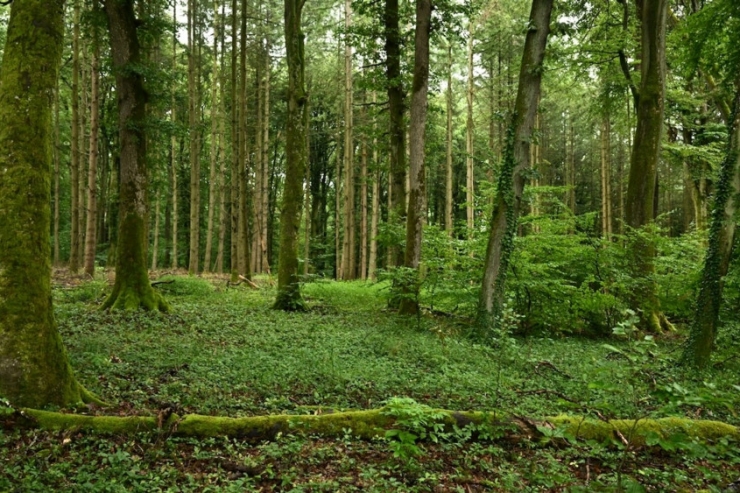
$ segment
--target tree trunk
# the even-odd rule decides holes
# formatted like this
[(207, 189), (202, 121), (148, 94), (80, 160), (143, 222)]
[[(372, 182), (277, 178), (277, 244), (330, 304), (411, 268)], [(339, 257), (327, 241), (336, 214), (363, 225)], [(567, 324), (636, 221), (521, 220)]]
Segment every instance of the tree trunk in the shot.
[(612, 230), (612, 214), (611, 191), (611, 154), (610, 137), (611, 127), (609, 115), (604, 115), (602, 119), (602, 125), (600, 134), (601, 148), (601, 208), (602, 230), (602, 237), (608, 240), (611, 240)]
[[(177, 269), (179, 265), (178, 260), (178, 167), (177, 165), (178, 137), (176, 128), (177, 124), (176, 109), (177, 111), (176, 96), (176, 87), (173, 85), (171, 97), (171, 109), (172, 113), (171, 120), (173, 127), (173, 133), (171, 139), (171, 163), (172, 185), (172, 268)], [(177, 28), (174, 29), (172, 46), (173, 52), (172, 65), (173, 73), (177, 72)], [(177, 0), (173, 4), (173, 18), (177, 23)]]
[(225, 96), (224, 70), (225, 56), (225, 32), (226, 28), (225, 24), (226, 20), (225, 10), (226, 2), (224, 1), (221, 12), (220, 23), (221, 28), (219, 32), (221, 49), (221, 65), (219, 73), (219, 148), (220, 164), (218, 178), (218, 185), (220, 198), (219, 217), (219, 227), (218, 250), (215, 265), (215, 271), (220, 274), (223, 273), (224, 265), (224, 254), (226, 230), (228, 226), (227, 211), (226, 157), (225, 134), (225, 108), (224, 104)]
[(665, 43), (668, 0), (653, 0), (644, 4), (641, 9), (642, 41), (641, 77), (637, 110), (637, 123), (632, 152), (626, 203), (626, 223), (631, 228), (629, 246), (631, 274), (637, 285), (633, 290), (632, 307), (640, 316), (640, 325), (642, 329), (653, 332), (670, 327), (665, 317), (661, 314), (657, 294), (657, 286), (653, 278), (654, 270), (655, 245), (643, 231), (637, 231), (652, 224), (654, 216), (654, 201), (663, 122), (665, 85)]
[(497, 192), (489, 228), (489, 236), (479, 306), (478, 326), (482, 336), (487, 331), (498, 326), (504, 299), (506, 274), (513, 249), (525, 180), (526, 171), (529, 167), (529, 148), (539, 100), (542, 72), (542, 68), (549, 29), (553, 0), (533, 0), (528, 29), (519, 77), (519, 83), (515, 106), (508, 132), (502, 169), (499, 176)]
[(306, 161), (305, 130), (308, 116), (306, 110), (307, 95), (304, 84), (304, 35), (301, 29), (301, 17), (304, 0), (285, 0), (285, 30), (286, 56), (288, 68), (288, 111), (286, 125), (286, 157), (285, 182), (281, 212), (278, 284), (278, 290), (274, 308), (284, 310), (304, 310), (304, 305), (300, 291), (298, 272), (298, 234), (300, 226), (302, 199), (302, 184)]
[(251, 270), (249, 262), (249, 254), (250, 248), (248, 230), (248, 204), (247, 200), (248, 188), (248, 178), (247, 125), (246, 117), (247, 111), (246, 93), (247, 89), (246, 55), (247, 1), (241, 0), (241, 18), (239, 68), (240, 73), (238, 109), (239, 118), (238, 127), (239, 158), (238, 159), (239, 199), (238, 224), (237, 228), (238, 240), (237, 252), (238, 258), (238, 272), (251, 279)]
[[(373, 175), (371, 228), (370, 235), (370, 248), (367, 278), (374, 282), (377, 278), (378, 226), (380, 211), (380, 168), (378, 160), (377, 125), (377, 112), (373, 114), (373, 142), (372, 165), (374, 170)], [(377, 94), (373, 89), (372, 96), (373, 107), (375, 108), (377, 103)]]
[(406, 268), (415, 270), (417, 278), (412, 285), (405, 285), (399, 311), (403, 314), (418, 314), (419, 269), (424, 220), (425, 176), (424, 172), (425, 154), (425, 131), (427, 111), (429, 68), (429, 42), (432, 6), (431, 0), (416, 0), (416, 19), (414, 68), (410, 114), (410, 143), (409, 200), (406, 229), (406, 246), (404, 264)]
[(708, 242), (693, 322), (691, 328), (689, 339), (682, 356), (683, 363), (702, 368), (706, 367), (710, 362), (719, 322), (719, 312), (722, 302), (722, 295), (724, 278), (727, 274), (733, 254), (733, 246), (735, 242), (736, 220), (740, 190), (740, 77), (736, 82), (736, 91), (733, 115), (734, 119), (729, 122), (730, 137), (727, 154), (721, 166), (716, 191)]
[(0, 167), (3, 171), (3, 178), (0, 182), (0, 394), (15, 405), (40, 408), (49, 405), (69, 407), (93, 398), (75, 379), (54, 320), (51, 291), (50, 208), (49, 204), (52, 162), (52, 117), (53, 99), (64, 42), (64, 2), (60, 0), (18, 0), (12, 3), (0, 76), (0, 148), (14, 151), (0, 153)]
[(263, 272), (270, 273), (270, 267), (268, 253), (268, 225), (270, 217), (268, 212), (269, 206), (269, 151), (270, 145), (269, 134), (270, 112), (270, 103), (271, 65), (269, 53), (269, 43), (266, 39), (265, 54), (264, 81), (264, 96), (262, 108), (262, 150), (263, 154), (262, 161), (263, 165), (262, 169), (261, 192), (262, 206), (261, 204), (262, 216), (260, 244), (261, 252), (261, 263)]
[(190, 274), (197, 274), (199, 270), (199, 249), (200, 191), (199, 134), (197, 116), (196, 57), (196, 50), (197, 36), (196, 32), (197, 16), (197, 0), (188, 0), (188, 82), (189, 118), (190, 186), (190, 210), (189, 263), (188, 270)]
[(211, 260), (213, 240), (215, 225), (214, 221), (216, 205), (218, 200), (219, 188), (216, 174), (219, 136), (218, 131), (218, 124), (220, 120), (219, 107), (219, 63), (218, 59), (219, 39), (219, 5), (218, 0), (214, 0), (213, 5), (213, 60), (211, 84), (211, 128), (210, 151), (209, 182), (209, 200), (207, 226), (206, 246), (204, 262), (204, 272), (211, 272)]
[(343, 280), (351, 280), (355, 278), (355, 225), (354, 210), (355, 206), (354, 195), (355, 188), (354, 177), (353, 97), (352, 48), (349, 42), (349, 33), (352, 23), (351, 0), (345, 0), (345, 29), (348, 33), (345, 42), (344, 68), (345, 72), (344, 99), (344, 224), (343, 255)]
[(97, 240), (96, 238), (97, 228), (97, 174), (99, 123), (99, 84), (100, 80), (99, 67), (100, 50), (96, 31), (93, 32), (93, 51), (91, 65), (91, 96), (90, 121), (89, 159), (87, 193), (88, 197), (87, 204), (88, 209), (86, 221), (85, 250), (85, 272), (89, 277), (94, 277)]
[(473, 142), (474, 134), (473, 108), (474, 92), (473, 40), (473, 25), (471, 20), (468, 28), (467, 57), (467, 88), (466, 95), (467, 109), (466, 132), (466, 213), (468, 236), (470, 237), (474, 229), (474, 205), (475, 200), (474, 193), (474, 162), (473, 158), (474, 148)]
[[(399, 26), (399, 0), (386, 0), (384, 15), (384, 31), (385, 41), (387, 90), (389, 103), (390, 163), (390, 181), (391, 194), (389, 198), (391, 205), (389, 212), (389, 223), (401, 223), (405, 215), (405, 196), (406, 164), (404, 112), (404, 101), (405, 97), (401, 72), (401, 36)], [(403, 265), (404, 254), (399, 245), (389, 245), (389, 255), (390, 265)]]
[[(365, 131), (362, 139), (360, 200), (361, 213), (360, 226), (360, 260), (359, 264), (360, 274), (360, 280), (367, 280), (368, 245), (368, 212), (367, 208), (368, 204), (368, 156), (367, 135)], [(363, 91), (363, 104), (362, 118), (364, 124), (367, 116), (366, 103), (366, 91)]]
[(159, 238), (160, 234), (160, 197), (157, 191), (155, 199), (155, 223), (153, 233), (152, 260), (151, 266), (151, 270), (154, 271), (158, 268)]
[(134, 13), (134, 0), (106, 0), (105, 5), (110, 34), (113, 69), (116, 79), (116, 91), (118, 95), (120, 155), (119, 223), (116, 262), (116, 278), (112, 293), (101, 308), (132, 310), (140, 309), (168, 311), (169, 307), (161, 296), (151, 286), (148, 278), (146, 249), (147, 243), (146, 229), (147, 211), (147, 175), (146, 104), (148, 96), (140, 72), (132, 69), (142, 63), (136, 27), (138, 22)]
[(238, 282), (239, 270), (239, 253), (238, 249), (239, 237), (239, 185), (240, 181), (239, 134), (237, 91), (238, 45), (238, 5), (237, 0), (232, 0), (231, 9), (232, 18), (231, 35), (232, 46), (231, 55), (231, 131), (232, 139), (231, 158), (230, 216), (231, 220), (230, 251), (230, 260), (231, 282)]
[(79, 80), (80, 64), (79, 57), (80, 51), (79, 47), (80, 31), (80, 5), (79, 0), (75, 0), (74, 4), (73, 51), (72, 83), (71, 94), (72, 101), (71, 108), (72, 112), (71, 119), (71, 154), (70, 167), (71, 199), (70, 238), (71, 239), (69, 266), (70, 272), (75, 275), (79, 269), (80, 259), (77, 254), (79, 250), (79, 201), (78, 197), (81, 192), (79, 188), (80, 162), (79, 144), (80, 140), (79, 133), (80, 128), (79, 117)]
[(78, 210), (79, 212), (77, 229), (79, 238), (77, 242), (78, 250), (76, 255), (84, 269), (85, 259), (85, 239), (86, 217), (87, 212), (86, 208), (86, 204), (88, 173), (86, 164), (88, 158), (87, 139), (88, 87), (87, 52), (83, 42), (81, 69), (81, 96), (80, 129), (79, 133), (80, 141), (79, 161)]
[(445, 181), (445, 228), (449, 236), (452, 236), (454, 231), (453, 210), (453, 172), (452, 133), (453, 129), (452, 125), (453, 113), (452, 72), (453, 64), (451, 42), (448, 41), (447, 51), (448, 57), (448, 65), (446, 97), (446, 158)]
[(60, 90), (59, 81), (57, 81), (54, 96), (54, 145), (53, 149), (54, 169), (54, 200), (53, 223), (54, 238), (53, 259), (53, 265), (57, 267), (60, 263), (60, 245), (59, 238), (60, 216), (60, 127)]

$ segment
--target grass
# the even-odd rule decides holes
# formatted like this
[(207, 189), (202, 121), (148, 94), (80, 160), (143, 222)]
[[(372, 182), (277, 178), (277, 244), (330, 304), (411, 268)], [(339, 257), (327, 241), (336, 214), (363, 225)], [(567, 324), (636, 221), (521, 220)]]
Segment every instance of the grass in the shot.
[[(680, 337), (665, 337), (656, 343), (581, 339), (503, 338), (493, 346), (473, 344), (456, 335), (465, 328), (456, 320), (427, 317), (407, 319), (385, 309), (384, 284), (318, 282), (304, 286), (311, 311), (301, 314), (271, 311), (274, 290), (261, 278), (263, 289), (227, 288), (224, 280), (177, 277), (174, 283), (157, 286), (172, 304), (173, 315), (104, 313), (97, 310), (107, 288), (103, 282), (89, 282), (73, 288), (55, 290), (56, 314), (77, 377), (89, 388), (117, 406), (108, 413), (150, 415), (170, 406), (180, 413), (238, 416), (286, 412), (315, 412), (319, 409), (360, 409), (377, 407), (394, 396), (404, 396), (434, 407), (482, 410), (499, 408), (529, 417), (571, 413), (633, 418), (679, 414), (740, 424), (733, 410), (740, 402), (737, 386), (740, 365), (730, 345), (716, 358), (723, 363), (701, 377), (691, 378), (672, 365), (680, 349)], [(733, 444), (706, 444), (699, 450), (679, 446), (680, 452), (624, 450), (582, 443), (561, 449), (452, 440), (437, 444), (420, 444), (420, 457), (395, 457), (387, 442), (306, 440), (288, 436), (267, 444), (250, 444), (229, 440), (191, 440), (148, 435), (119, 437), (9, 430), (0, 431), (0, 491), (613, 491), (617, 484), (656, 491), (714, 489), (735, 479), (740, 457)]]

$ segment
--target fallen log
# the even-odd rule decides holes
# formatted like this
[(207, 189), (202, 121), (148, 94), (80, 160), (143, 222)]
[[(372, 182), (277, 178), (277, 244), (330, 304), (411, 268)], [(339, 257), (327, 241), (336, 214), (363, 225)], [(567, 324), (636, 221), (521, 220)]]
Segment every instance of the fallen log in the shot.
[[(280, 434), (329, 437), (343, 437), (349, 434), (355, 437), (368, 440), (386, 436), (386, 431), (399, 427), (398, 421), (388, 406), (379, 409), (330, 413), (317, 415), (271, 415), (235, 418), (190, 414), (182, 416), (172, 413), (165, 416), (94, 416), (27, 409), (19, 409), (0, 417), (0, 423), (6, 427), (18, 426), (52, 430), (88, 431), (117, 434), (144, 432), (155, 432), (184, 437), (205, 437), (227, 436), (254, 442), (271, 440)], [(427, 408), (432, 419), (426, 420), (424, 426), (431, 430), (441, 424), (447, 432), (473, 426), (474, 435), (507, 441), (539, 441), (553, 435), (550, 431), (558, 430), (576, 439), (618, 442), (627, 439), (631, 447), (644, 445), (647, 438), (655, 434), (664, 439), (679, 433), (689, 437), (709, 441), (724, 438), (740, 440), (740, 428), (722, 422), (674, 417), (651, 419), (602, 421), (589, 418), (563, 415), (541, 419), (534, 419), (498, 412), (452, 411)]]

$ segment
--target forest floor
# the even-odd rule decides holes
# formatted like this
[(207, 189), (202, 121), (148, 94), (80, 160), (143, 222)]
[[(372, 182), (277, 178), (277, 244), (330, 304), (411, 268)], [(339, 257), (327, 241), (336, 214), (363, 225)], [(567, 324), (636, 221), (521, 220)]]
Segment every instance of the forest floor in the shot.
[[(165, 408), (208, 415), (241, 416), (283, 413), (323, 413), (335, 410), (377, 408), (393, 397), (407, 397), (429, 406), (458, 410), (501, 409), (525, 416), (541, 417), (566, 414), (642, 419), (676, 414), (740, 425), (740, 359), (735, 347), (720, 352), (711, 371), (695, 378), (673, 365), (680, 352), (681, 333), (650, 340), (597, 340), (578, 338), (503, 338), (495, 347), (474, 344), (459, 336), (466, 321), (448, 317), (403, 318), (386, 308), (384, 284), (317, 282), (304, 286), (310, 312), (284, 313), (270, 309), (275, 289), (268, 277), (256, 280), (261, 289), (228, 286), (224, 277), (163, 276), (176, 282), (156, 286), (171, 303), (174, 313), (107, 313), (97, 310), (110, 286), (106, 279), (82, 282), (56, 272), (54, 294), (56, 317), (72, 363), (80, 381), (115, 407), (90, 412), (121, 415), (154, 414)], [(0, 429), (0, 491), (310, 491), (443, 492), (518, 491), (720, 491), (740, 476), (740, 443), (698, 443), (681, 436), (645, 448), (582, 441), (569, 445), (472, 441), (462, 432), (439, 442), (400, 448), (387, 440), (359, 441), (350, 435), (333, 440), (285, 435), (269, 443), (251, 443), (227, 438), (178, 438), (155, 434), (108, 436), (91, 433)]]

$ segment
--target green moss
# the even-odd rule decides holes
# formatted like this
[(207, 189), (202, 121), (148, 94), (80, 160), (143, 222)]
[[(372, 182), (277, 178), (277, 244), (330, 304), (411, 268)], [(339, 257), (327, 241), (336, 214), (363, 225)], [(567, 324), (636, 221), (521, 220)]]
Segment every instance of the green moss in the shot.
[(144, 219), (138, 214), (133, 213), (126, 214), (119, 227), (119, 253), (116, 263), (116, 280), (112, 293), (102, 306), (103, 310), (111, 309), (116, 310), (134, 311), (139, 309), (169, 312), (170, 308), (160, 293), (153, 289), (149, 280), (146, 258), (145, 227)]

